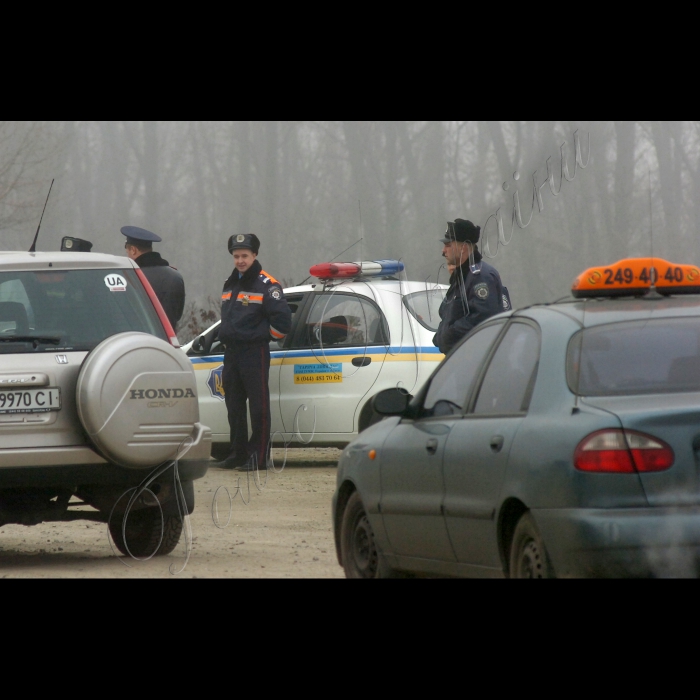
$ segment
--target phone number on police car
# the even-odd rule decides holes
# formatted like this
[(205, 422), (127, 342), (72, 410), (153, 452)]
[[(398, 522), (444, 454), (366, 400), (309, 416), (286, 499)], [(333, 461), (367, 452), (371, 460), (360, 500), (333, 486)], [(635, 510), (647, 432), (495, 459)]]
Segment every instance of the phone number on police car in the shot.
[(37, 389), (18, 391), (0, 391), (0, 415), (18, 414), (27, 413), (42, 413), (61, 410), (61, 397), (59, 388), (51, 388), (49, 389)]
[(343, 379), (342, 374), (316, 374), (314, 375), (296, 375), (294, 379), (295, 384), (305, 384), (328, 383), (342, 383)]

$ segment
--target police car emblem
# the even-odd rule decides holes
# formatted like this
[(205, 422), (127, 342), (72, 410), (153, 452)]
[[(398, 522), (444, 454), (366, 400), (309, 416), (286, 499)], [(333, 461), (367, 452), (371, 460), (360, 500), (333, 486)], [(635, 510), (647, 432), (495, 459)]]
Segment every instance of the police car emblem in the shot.
[(216, 398), (223, 402), (225, 399), (225, 393), (223, 385), (223, 371), (224, 367), (223, 365), (211, 371), (207, 383), (209, 389), (212, 397)]
[(245, 235), (238, 235), (236, 241), (239, 243), (243, 243), (245, 240)]
[(475, 293), (480, 299), (484, 300), (488, 299), (489, 295), (489, 289), (487, 283), (481, 283), (474, 288)]
[(270, 295), (273, 299), (278, 300), (282, 299), (282, 294), (280, 289), (276, 288), (272, 288), (270, 291)]

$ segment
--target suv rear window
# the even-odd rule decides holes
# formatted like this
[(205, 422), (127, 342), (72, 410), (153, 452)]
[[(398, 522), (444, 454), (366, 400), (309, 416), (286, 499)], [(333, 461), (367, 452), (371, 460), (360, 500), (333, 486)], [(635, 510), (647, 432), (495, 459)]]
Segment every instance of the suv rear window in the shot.
[(570, 343), (567, 361), (567, 376), (570, 389), (580, 396), (618, 396), (665, 393), (700, 392), (700, 318), (682, 318), (623, 323), (592, 328), (579, 332)]
[(134, 270), (78, 270), (74, 271), (49, 270), (36, 272), (0, 272), (0, 354), (65, 351), (90, 351), (107, 338), (123, 332), (143, 332), (167, 341), (165, 332), (154, 308)]

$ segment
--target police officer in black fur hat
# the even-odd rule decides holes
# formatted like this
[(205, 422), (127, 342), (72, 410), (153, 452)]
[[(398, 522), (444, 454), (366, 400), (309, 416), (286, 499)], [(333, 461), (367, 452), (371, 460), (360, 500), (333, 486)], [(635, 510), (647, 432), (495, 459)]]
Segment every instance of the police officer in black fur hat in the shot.
[[(271, 428), (270, 396), (269, 392), (270, 340), (282, 341), (292, 328), (292, 314), (279, 283), (265, 271), (257, 260), (261, 242), (255, 234), (231, 236), (227, 247), (235, 262), (235, 269), (224, 285), (219, 339), (225, 346), (223, 383), (231, 435), (231, 451), (229, 457), (218, 465), (222, 468), (244, 471), (267, 468)], [(252, 437), (248, 438), (247, 402), (249, 406), (252, 425)]]
[(445, 236), (441, 241), (443, 245), (443, 253), (448, 265), (454, 265), (455, 269), (450, 279), (450, 287), (439, 312), (442, 320), (433, 343), (446, 355), (476, 326), (493, 316), (511, 309), (511, 305), (508, 291), (503, 285), (498, 271), (483, 260), (477, 246), (482, 230), (469, 221), (458, 219), (453, 222), (449, 222)]
[(184, 311), (185, 301), (185, 285), (182, 275), (157, 253), (153, 251), (153, 243), (162, 243), (162, 238), (153, 233), (137, 227), (123, 227), (120, 232), (127, 238), (125, 246), (128, 257), (136, 262), (143, 271), (160, 302), (174, 330), (181, 319)]

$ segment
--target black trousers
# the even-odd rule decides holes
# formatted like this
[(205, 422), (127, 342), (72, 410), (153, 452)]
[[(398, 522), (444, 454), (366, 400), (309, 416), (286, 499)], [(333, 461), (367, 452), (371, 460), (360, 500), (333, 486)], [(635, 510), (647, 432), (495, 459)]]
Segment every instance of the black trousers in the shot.
[[(270, 355), (269, 344), (261, 345), (239, 346), (226, 350), (224, 360), (223, 383), (231, 435), (231, 456), (242, 462), (247, 461), (253, 454), (257, 454), (258, 466), (265, 468), (269, 454), (271, 419), (269, 387)], [(248, 438), (247, 404), (249, 404), (252, 427), (252, 437)]]

